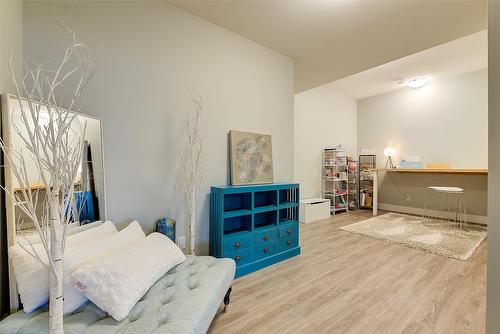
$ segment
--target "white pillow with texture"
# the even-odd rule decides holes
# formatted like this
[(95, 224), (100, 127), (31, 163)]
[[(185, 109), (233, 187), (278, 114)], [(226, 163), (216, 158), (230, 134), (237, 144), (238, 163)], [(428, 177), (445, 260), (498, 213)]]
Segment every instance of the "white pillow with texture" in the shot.
[(126, 249), (82, 267), (73, 273), (71, 277), (76, 289), (80, 291), (97, 306), (111, 315), (115, 320), (120, 321), (126, 318), (130, 311), (143, 295), (149, 290), (151, 286), (169, 270), (175, 266), (185, 261), (185, 256), (175, 243), (163, 234), (153, 233)]
[[(33, 311), (47, 302), (49, 294), (48, 277), (48, 272), (45, 266), (29, 254), (20, 245), (14, 245), (9, 248), (9, 256), (12, 264), (20, 298), (24, 308), (24, 312), (29, 313)], [(88, 229), (79, 233), (67, 236), (66, 245), (66, 251), (73, 247), (76, 247), (90, 241), (96, 240), (117, 233), (117, 229), (113, 223), (108, 221), (97, 227)], [(41, 243), (33, 244), (33, 250), (28, 243), (24, 243), (22, 240), (19, 240), (24, 247), (37, 254), (46, 265), (48, 262), (46, 253)], [(43, 281), (48, 283), (40, 283)]]
[[(83, 294), (73, 288), (71, 280), (71, 273), (78, 269), (83, 265), (87, 264), (130, 246), (144, 238), (145, 235), (140, 225), (137, 221), (133, 221), (128, 226), (117, 233), (94, 241), (88, 242), (80, 246), (66, 250), (63, 260), (64, 275), (63, 278), (63, 287), (64, 301), (63, 305), (65, 314), (75, 311), (79, 307), (84, 304), (87, 300)], [(49, 283), (47, 278), (47, 284)]]

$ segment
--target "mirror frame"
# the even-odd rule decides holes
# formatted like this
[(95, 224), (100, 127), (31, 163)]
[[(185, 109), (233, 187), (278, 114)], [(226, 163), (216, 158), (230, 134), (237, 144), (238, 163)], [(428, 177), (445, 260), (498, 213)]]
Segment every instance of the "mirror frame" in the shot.
[[(12, 145), (11, 114), (11, 103), (17, 103), (18, 97), (11, 94), (0, 94), (1, 104), (1, 136), (6, 146)], [(5, 217), (5, 222), (7, 238), (7, 249), (15, 244), (16, 232), (15, 209), (11, 198), (4, 193)], [(104, 210), (104, 214), (100, 213), (100, 221), (107, 221), (107, 213), (106, 172), (104, 167), (105, 163), (103, 127), (103, 120), (100, 118), (85, 114), (80, 115), (100, 122), (100, 128), (102, 164), (102, 177), (104, 201), (103, 206)], [(11, 313), (19, 310), (19, 296), (12, 266), (10, 259), (8, 259), (9, 290), (10, 308)], [(4, 186), (7, 191), (12, 191), (13, 187), (13, 179), (11, 167), (6, 164), (1, 172), (4, 178)], [(2, 151), (2, 157), (4, 161), (6, 160)], [(21, 100), (27, 100), (23, 98)]]

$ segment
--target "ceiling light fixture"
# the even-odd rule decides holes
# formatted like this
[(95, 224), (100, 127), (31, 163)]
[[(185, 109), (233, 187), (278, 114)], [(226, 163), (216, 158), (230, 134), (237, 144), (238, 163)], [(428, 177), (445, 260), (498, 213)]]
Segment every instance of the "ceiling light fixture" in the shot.
[(415, 78), (409, 79), (405, 81), (405, 84), (407, 87), (415, 89), (420, 88), (424, 86), (430, 82), (431, 78), (429, 77), (417, 77)]

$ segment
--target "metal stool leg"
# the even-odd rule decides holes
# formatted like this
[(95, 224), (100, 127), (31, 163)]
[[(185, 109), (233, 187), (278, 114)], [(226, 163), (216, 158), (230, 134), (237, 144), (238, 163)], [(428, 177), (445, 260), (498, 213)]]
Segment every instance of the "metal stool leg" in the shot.
[(430, 221), (432, 224), (436, 223), (437, 218), (435, 214), (436, 214), (436, 208), (438, 203), (438, 197), (436, 193), (432, 190), (430, 192), (430, 213), (429, 211), (430, 217)]
[(462, 218), (462, 222), (465, 230), (468, 230), (468, 223), (466, 220), (466, 207), (465, 198), (465, 194), (462, 194), (461, 197), (461, 203), (462, 211), (461, 209)]
[(426, 222), (427, 212), (428, 208), (429, 194), (429, 189), (427, 189), (426, 193), (426, 197), (424, 207), (422, 218), (423, 223), (425, 224)]
[(454, 194), (447, 194), (448, 200), (448, 218), (450, 226), (453, 230), (455, 233), (456, 229), (456, 226), (453, 215), (454, 213), (454, 208), (453, 208), (455, 203), (454, 198)]

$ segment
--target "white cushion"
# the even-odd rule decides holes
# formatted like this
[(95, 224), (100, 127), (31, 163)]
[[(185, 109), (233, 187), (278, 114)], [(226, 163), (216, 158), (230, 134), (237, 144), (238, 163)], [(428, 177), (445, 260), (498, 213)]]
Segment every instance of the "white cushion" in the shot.
[(173, 267), (185, 261), (185, 256), (179, 248), (165, 235), (158, 233), (153, 233), (124, 250), (84, 266), (73, 273), (71, 278), (76, 288), (101, 309), (109, 313), (115, 320), (120, 321), (124, 319), (139, 300), (157, 280)]
[[(101, 221), (96, 221), (91, 223), (83, 225), (78, 225), (78, 223), (72, 223), (68, 225), (68, 229), (67, 234), (68, 236), (74, 234), (82, 232), (89, 229), (97, 227), (103, 224), (103, 222)], [(16, 238), (21, 242), (30, 242), (33, 244), (37, 243), (41, 243), (41, 241), (39, 235), (37, 231), (33, 231), (33, 232), (19, 236)], [(50, 234), (50, 229), (49, 232)]]
[[(12, 263), (20, 298), (26, 313), (31, 312), (47, 302), (49, 294), (48, 275), (47, 267), (43, 265), (37, 260), (29, 254), (19, 245), (14, 245), (9, 248), (9, 255)], [(67, 236), (66, 245), (66, 251), (71, 248), (78, 246), (90, 241), (99, 239), (118, 232), (114, 224), (110, 222), (106, 222), (101, 225), (72, 235)], [(19, 241), (24, 247), (37, 254), (46, 265), (48, 262), (46, 253), (41, 243), (33, 244), (33, 250), (29, 244), (20, 239)]]
[(123, 249), (137, 242), (145, 237), (145, 235), (140, 225), (137, 221), (132, 221), (127, 227), (115, 234), (83, 244), (81, 246), (68, 249), (64, 255), (63, 262), (64, 274), (63, 278), (64, 310), (65, 314), (72, 312), (85, 303), (87, 300), (83, 294), (73, 288), (70, 276), (72, 272), (84, 265), (98, 259)]

